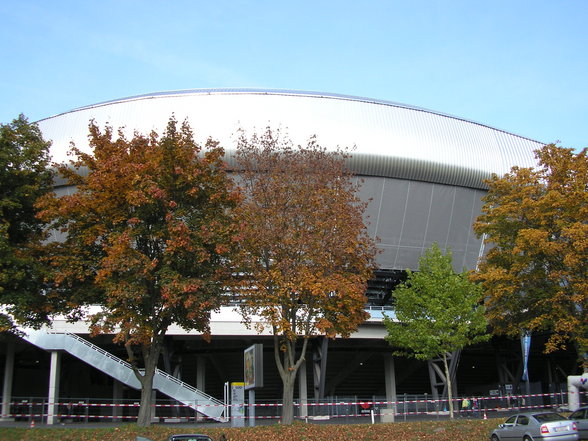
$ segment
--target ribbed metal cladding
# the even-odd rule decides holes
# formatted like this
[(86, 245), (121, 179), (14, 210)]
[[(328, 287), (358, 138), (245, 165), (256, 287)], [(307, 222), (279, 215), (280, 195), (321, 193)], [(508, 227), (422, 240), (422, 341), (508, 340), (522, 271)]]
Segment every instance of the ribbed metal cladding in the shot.
[(320, 143), (328, 148), (340, 146), (357, 146), (348, 164), (353, 171), (361, 175), (400, 178), (481, 189), (485, 188), (483, 181), (493, 174), (505, 174), (513, 165), (534, 166), (535, 162), (533, 151), (543, 144), (467, 120), (419, 108), (391, 102), (333, 94), (285, 90), (229, 89), (201, 89), (182, 91), (153, 93), (111, 101), (81, 108), (39, 121), (39, 125), (46, 138), (53, 141), (52, 154), (54, 159), (60, 162), (67, 159), (65, 154), (71, 140), (81, 149), (87, 149), (88, 122), (93, 119), (100, 125), (108, 124), (116, 128), (125, 126), (130, 137), (135, 129), (143, 134), (155, 130), (161, 133), (172, 113), (179, 120), (188, 119), (199, 141), (203, 142), (209, 137), (219, 140), (227, 152), (230, 161), (236, 145), (236, 132), (241, 127), (250, 132), (263, 130), (266, 126), (286, 128), (293, 141), (302, 145), (311, 135), (316, 134)]
[[(70, 141), (88, 152), (88, 123), (93, 119), (100, 126), (107, 124), (116, 129), (124, 125), (126, 137), (131, 137), (134, 131), (147, 134), (153, 130), (161, 134), (172, 114), (180, 121), (188, 118), (198, 142), (204, 143), (209, 136), (217, 140), (226, 149), (228, 165), (233, 165), (238, 129), (262, 131), (267, 126), (284, 129), (295, 143), (303, 144), (315, 133), (321, 145), (332, 149), (338, 146), (356, 147), (349, 161), (349, 168), (362, 178), (359, 198), (368, 203), (366, 219), (370, 236), (379, 238), (378, 266), (384, 269), (403, 270), (407, 268), (418, 269), (418, 257), (434, 242), (452, 249), (455, 269), (474, 268), (483, 246), (472, 230), (472, 224), (481, 211), (484, 182), (492, 173), (504, 174), (514, 165), (525, 167), (535, 165), (534, 151), (543, 144), (486, 126), (435, 112), (400, 104), (363, 98), (307, 92), (239, 89), (215, 89), (156, 93), (123, 99), (81, 108), (42, 120), (38, 123), (46, 139), (53, 140), (52, 153), (55, 162), (66, 161)], [(75, 190), (58, 181), (58, 194), (66, 194)]]

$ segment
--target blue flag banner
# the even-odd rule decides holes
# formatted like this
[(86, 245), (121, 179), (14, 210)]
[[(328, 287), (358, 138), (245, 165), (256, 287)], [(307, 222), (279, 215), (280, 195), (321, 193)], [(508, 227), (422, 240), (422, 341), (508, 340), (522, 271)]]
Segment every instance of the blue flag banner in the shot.
[(529, 381), (528, 368), (528, 362), (531, 340), (531, 335), (529, 332), (525, 332), (521, 337), (521, 344), (523, 359), (523, 368), (522, 381)]

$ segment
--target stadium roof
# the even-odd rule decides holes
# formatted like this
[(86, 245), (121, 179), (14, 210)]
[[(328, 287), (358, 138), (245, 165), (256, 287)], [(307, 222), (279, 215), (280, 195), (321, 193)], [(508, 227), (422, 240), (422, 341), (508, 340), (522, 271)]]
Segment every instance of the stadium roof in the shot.
[(542, 146), (541, 143), (481, 124), (430, 110), (382, 100), (334, 94), (288, 90), (254, 89), (195, 89), (146, 94), (109, 101), (79, 108), (39, 121), (39, 125), (46, 138), (53, 141), (52, 153), (54, 160), (65, 161), (70, 140), (83, 149), (87, 147), (88, 122), (93, 119), (100, 125), (108, 124), (115, 128), (123, 126), (130, 132), (161, 132), (172, 114), (179, 120), (188, 119), (200, 142), (209, 137), (219, 140), (226, 150), (229, 163), (236, 144), (236, 133), (239, 128), (261, 131), (267, 126), (284, 128), (295, 143), (302, 144), (312, 135), (317, 135), (318, 142), (328, 148), (356, 146), (349, 164), (356, 174), (407, 179), (475, 188), (485, 188), (483, 181), (493, 174), (505, 174), (514, 165), (525, 167), (536, 165), (533, 151)]

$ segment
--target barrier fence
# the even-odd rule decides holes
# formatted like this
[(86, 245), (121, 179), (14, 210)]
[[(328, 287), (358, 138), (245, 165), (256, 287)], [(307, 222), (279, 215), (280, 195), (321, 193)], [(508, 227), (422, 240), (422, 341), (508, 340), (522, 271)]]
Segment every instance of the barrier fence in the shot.
[[(295, 402), (295, 418), (307, 420), (350, 419), (368, 419), (372, 422), (389, 421), (392, 416), (396, 420), (404, 420), (415, 417), (444, 418), (448, 417), (448, 400), (432, 400), (425, 395), (411, 395), (405, 394), (396, 401), (373, 399), (342, 398), (337, 397), (321, 401)], [(57, 403), (49, 403), (46, 399), (30, 397), (32, 398), (15, 398), (10, 404), (10, 413), (0, 415), (4, 419), (8, 418), (18, 421), (38, 422), (46, 421), (51, 406), (58, 406), (53, 414), (58, 422), (136, 421), (140, 405), (137, 400), (120, 400), (74, 399), (70, 400), (64, 399)], [(456, 417), (487, 418), (506, 412), (540, 409), (558, 410), (567, 408), (567, 394), (562, 392), (540, 394), (464, 397), (454, 398), (454, 413)], [(207, 422), (207, 417), (197, 414), (190, 406), (173, 401), (158, 400), (152, 407), (152, 414), (154, 421), (165, 422)], [(265, 403), (230, 405), (222, 406), (229, 410), (234, 407), (246, 408), (255, 407), (254, 416), (255, 420), (279, 419), (282, 405), (279, 401)], [(580, 398), (581, 403), (588, 401), (588, 393), (582, 392)], [(249, 419), (241, 410), (234, 418)], [(469, 405), (464, 407), (464, 398), (468, 399)]]

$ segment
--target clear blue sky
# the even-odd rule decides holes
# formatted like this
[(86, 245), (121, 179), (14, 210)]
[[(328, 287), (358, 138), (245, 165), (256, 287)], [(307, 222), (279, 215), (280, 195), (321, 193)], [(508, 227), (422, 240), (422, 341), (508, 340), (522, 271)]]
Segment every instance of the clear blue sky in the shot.
[(0, 77), (0, 122), (7, 123), (22, 112), (32, 121), (89, 104), (150, 92), (197, 88), (230, 87), (282, 88), (339, 93), (387, 100), (413, 105), (465, 118), (544, 142), (561, 141), (561, 145), (577, 148), (588, 147), (588, 0), (451, 0), (358, 1), (202, 0), (168, 1), (96, 0), (90, 1), (0, 0), (0, 37), (2, 43)]

